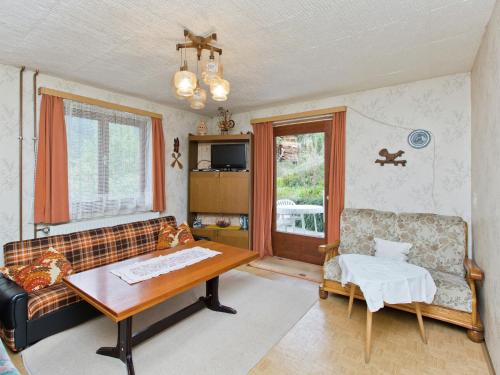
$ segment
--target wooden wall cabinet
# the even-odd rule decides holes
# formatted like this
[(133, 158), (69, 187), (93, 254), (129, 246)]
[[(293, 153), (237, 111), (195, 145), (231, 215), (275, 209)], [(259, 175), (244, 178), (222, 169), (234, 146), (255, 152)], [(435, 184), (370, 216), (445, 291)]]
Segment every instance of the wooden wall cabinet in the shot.
[(190, 190), (189, 192), (190, 212), (226, 214), (249, 214), (249, 209), (248, 203), (249, 195), (249, 172), (190, 172)]
[(250, 172), (220, 172), (219, 177), (219, 198), (220, 196), (219, 207), (221, 213), (226, 213), (249, 214), (249, 182)]
[[(249, 230), (213, 229), (195, 228), (192, 232), (201, 236), (208, 237), (214, 241), (238, 247), (251, 249), (252, 197), (253, 169), (252, 164), (253, 134), (220, 135), (209, 135), (203, 136), (189, 135), (189, 184), (188, 221), (191, 226), (197, 214), (232, 215), (248, 215), (249, 223)], [(200, 143), (247, 143), (247, 170), (235, 172), (212, 171), (208, 172), (196, 171), (198, 167), (198, 147)]]
[(190, 172), (189, 207), (190, 212), (209, 213), (218, 211), (220, 206), (219, 183), (219, 172)]

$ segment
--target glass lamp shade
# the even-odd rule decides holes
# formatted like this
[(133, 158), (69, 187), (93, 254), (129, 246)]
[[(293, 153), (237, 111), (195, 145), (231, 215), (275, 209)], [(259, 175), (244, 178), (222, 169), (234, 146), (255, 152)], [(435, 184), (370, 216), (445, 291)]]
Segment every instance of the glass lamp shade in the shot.
[(221, 64), (215, 61), (215, 59), (210, 59), (205, 63), (203, 64), (202, 69), (201, 77), (205, 84), (210, 85), (211, 81), (216, 78), (220, 78), (222, 73), (222, 68)]
[(198, 86), (194, 91), (193, 96), (189, 98), (190, 103), (190, 107), (194, 109), (203, 109), (205, 106), (207, 95), (206, 91)]
[(223, 101), (227, 100), (227, 96), (229, 93), (230, 89), (230, 85), (228, 81), (220, 78), (215, 78), (210, 84), (210, 91), (212, 95), (212, 99), (215, 101)]
[(176, 88), (176, 91), (179, 96), (188, 97), (193, 95), (194, 90), (196, 86), (197, 79), (195, 74), (187, 70), (182, 70), (175, 73), (174, 80), (174, 84)]
[(172, 94), (176, 97), (176, 99), (180, 100), (184, 100), (189, 98), (190, 97), (181, 96), (177, 94), (177, 88), (175, 86), (175, 82), (174, 77), (176, 76), (172, 76), (170, 84), (171, 86), (171, 90)]

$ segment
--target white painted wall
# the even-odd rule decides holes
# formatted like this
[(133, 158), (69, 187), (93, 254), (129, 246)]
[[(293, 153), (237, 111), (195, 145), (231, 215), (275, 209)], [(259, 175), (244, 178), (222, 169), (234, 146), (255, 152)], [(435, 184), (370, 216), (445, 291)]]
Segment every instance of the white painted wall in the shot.
[[(166, 147), (167, 170), (166, 175), (167, 207), (166, 214), (175, 215), (180, 222), (186, 220), (187, 180), (187, 170), (171, 169), (170, 164), (170, 155), (173, 150), (173, 139), (178, 136), (180, 140), (181, 162), (187, 166), (187, 153), (188, 133), (193, 133), (201, 117), (194, 113), (180, 110), (149, 101), (42, 74), (38, 78), (38, 86), (51, 88), (156, 112), (163, 114), (163, 123)], [(18, 190), (18, 146), (19, 82), (19, 68), (0, 64), (0, 244), (2, 248), (0, 252), (1, 263), (3, 263), (3, 244), (19, 239)], [(33, 237), (32, 212), (34, 180), (33, 115), (33, 99), (32, 80), (33, 72), (27, 70), (24, 74), (24, 105), (23, 176), (24, 182), (23, 195), (24, 207), (23, 234), (25, 239)], [(41, 96), (37, 96), (38, 106)]]
[[(344, 105), (349, 107), (347, 115), (346, 207), (369, 208), (401, 212), (429, 212), (461, 216), (470, 223), (471, 218), (470, 135), (470, 74), (457, 74), (400, 85), (297, 103), (271, 107), (232, 115), (236, 123), (233, 133), (251, 131), (250, 119)], [(408, 130), (383, 125), (378, 122), (409, 128), (422, 128), (433, 132), (433, 141), (427, 148), (420, 150), (412, 149), (407, 142)], [(404, 158), (408, 160), (407, 167), (381, 166), (374, 163), (381, 148), (386, 148), (391, 152), (405, 150)], [(210, 121), (210, 131), (217, 134), (216, 119)]]
[(499, 156), (500, 144), (500, 3), (497, 2), (472, 70), (472, 199), (474, 254), (477, 263), (485, 271), (485, 280), (479, 291), (480, 310), (485, 328), (485, 337), (490, 355), (496, 371), (500, 371), (500, 253), (499, 249), (500, 237), (500, 160)]

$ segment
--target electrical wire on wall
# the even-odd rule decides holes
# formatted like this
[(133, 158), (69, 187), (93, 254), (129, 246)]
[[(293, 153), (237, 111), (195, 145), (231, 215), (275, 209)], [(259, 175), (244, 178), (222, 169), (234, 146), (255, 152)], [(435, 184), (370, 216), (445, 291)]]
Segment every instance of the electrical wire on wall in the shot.
[[(37, 130), (37, 77), (39, 73), (39, 69), (36, 69), (33, 75), (33, 140), (34, 162), (34, 170), (33, 175), (34, 177), (33, 186), (35, 186), (36, 174), (37, 150), (37, 143), (38, 139)], [(34, 236), (35, 240), (37, 237), (37, 225), (34, 221), (34, 216), (33, 216), (33, 220)], [(34, 199), (32, 203), (33, 214), (34, 215)], [(34, 196), (34, 189), (33, 194)]]
[[(353, 107), (347, 106), (348, 109), (367, 119), (376, 123), (387, 127), (394, 128), (401, 130), (410, 131), (410, 132), (416, 130), (416, 128), (405, 127), (400, 125), (392, 124), (382, 120), (377, 119), (371, 116), (367, 115)], [(431, 194), (434, 207), (436, 209), (435, 187), (436, 171), (436, 147), (435, 136), (430, 130), (426, 130), (431, 136), (432, 145), (433, 149), (432, 172), (432, 179)]]
[(19, 170), (18, 168), (19, 177), (18, 175), (19, 181), (19, 240), (22, 241), (23, 239), (23, 198), (22, 194), (23, 190), (23, 75), (25, 70), (25, 66), (21, 66), (19, 74), (20, 74), (19, 81), (19, 134), (18, 138), (19, 142)]

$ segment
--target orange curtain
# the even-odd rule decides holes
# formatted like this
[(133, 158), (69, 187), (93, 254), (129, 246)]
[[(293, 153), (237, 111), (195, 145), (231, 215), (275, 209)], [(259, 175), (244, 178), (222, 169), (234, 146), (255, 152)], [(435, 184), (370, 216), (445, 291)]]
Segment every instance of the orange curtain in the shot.
[(55, 224), (69, 222), (68, 173), (67, 148), (67, 141), (65, 124), (63, 99), (58, 97), (48, 96), (50, 95), (42, 95), (39, 126), (39, 140), (35, 183), (34, 218), (35, 223)]
[(273, 140), (273, 131), (272, 122), (253, 124), (254, 136), (254, 149), (253, 166), (254, 170), (253, 213), (253, 250), (258, 252), (261, 257), (268, 256), (272, 256), (272, 241), (271, 232), (272, 222), (274, 173)]
[(340, 240), (340, 217), (344, 207), (345, 189), (345, 165), (346, 111), (334, 113), (332, 122), (331, 135), (332, 139), (329, 162), (329, 169), (328, 174), (329, 182), (327, 208), (327, 242), (332, 243)]
[(165, 211), (166, 206), (165, 191), (165, 149), (162, 120), (158, 118), (152, 118), (152, 127), (153, 175), (152, 174), (153, 189), (152, 210), (155, 211), (161, 212)]

